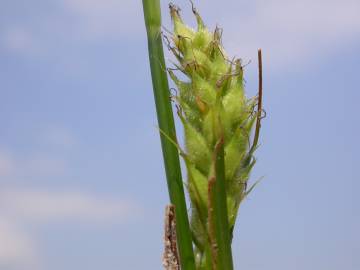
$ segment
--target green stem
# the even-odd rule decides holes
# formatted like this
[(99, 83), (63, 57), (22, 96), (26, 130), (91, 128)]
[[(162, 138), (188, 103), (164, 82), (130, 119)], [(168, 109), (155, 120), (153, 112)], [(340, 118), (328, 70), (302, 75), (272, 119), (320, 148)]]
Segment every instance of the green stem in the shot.
[(224, 153), (224, 139), (222, 134), (219, 140), (215, 147), (215, 180), (213, 184), (213, 188), (211, 196), (213, 207), (213, 218), (212, 220), (214, 228), (214, 232), (216, 240), (216, 257), (215, 261), (216, 266), (216, 270), (223, 270), (221, 269), (232, 270), (233, 268), (233, 264), (231, 247), (230, 234), (230, 229), (229, 227), (228, 216), (226, 194), (225, 176)]
[[(149, 56), (154, 94), (157, 113), (158, 122), (160, 130), (169, 136), (172, 140), (176, 141), (176, 135), (172, 109), (170, 99), (169, 89), (166, 71), (161, 35), (161, 13), (159, 0), (143, 0), (143, 5), (146, 29), (147, 31)], [(180, 165), (179, 154), (177, 149), (170, 140), (160, 133), (161, 142), (170, 200), (175, 207), (177, 242), (180, 258), (181, 268), (185, 270), (195, 270), (195, 263), (192, 244), (192, 238), (189, 223), (183, 185)]]

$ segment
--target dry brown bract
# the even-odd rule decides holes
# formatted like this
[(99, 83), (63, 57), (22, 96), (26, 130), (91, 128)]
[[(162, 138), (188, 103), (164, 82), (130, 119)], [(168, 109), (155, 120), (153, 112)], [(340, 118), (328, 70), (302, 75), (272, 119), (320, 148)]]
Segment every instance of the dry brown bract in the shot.
[(170, 204), (166, 206), (165, 217), (165, 221), (164, 246), (163, 261), (163, 265), (166, 270), (180, 270), (179, 259), (177, 250), (176, 233), (175, 207), (175, 206)]

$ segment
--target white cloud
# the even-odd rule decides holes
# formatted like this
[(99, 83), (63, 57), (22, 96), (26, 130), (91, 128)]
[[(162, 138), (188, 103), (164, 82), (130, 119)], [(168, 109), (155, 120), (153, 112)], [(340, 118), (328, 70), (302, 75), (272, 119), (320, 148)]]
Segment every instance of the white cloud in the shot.
[(76, 140), (70, 130), (63, 127), (55, 126), (50, 126), (41, 133), (37, 133), (32, 141), (32, 145), (38, 150), (28, 154), (25, 152), (15, 153), (12, 151), (4, 151), (0, 149), (0, 176), (23, 178), (50, 176), (58, 176), (63, 174), (66, 170), (67, 166), (67, 162), (61, 155), (63, 154), (64, 150), (67, 151), (76, 144)]
[(1, 46), (5, 48), (6, 50), (17, 53), (26, 53), (26, 54), (34, 52), (36, 47), (35, 44), (34, 38), (30, 32), (29, 29), (21, 27), (15, 26), (17, 27), (10, 27), (0, 35), (0, 42)]
[(86, 34), (91, 38), (116, 37), (118, 38), (123, 35), (132, 36), (137, 36), (143, 24), (141, 1), (125, 0), (105, 0), (101, 1), (95, 0), (65, 0), (64, 5), (68, 12), (76, 16), (76, 23), (75, 27), (79, 27), (80, 33)]
[(110, 199), (105, 196), (100, 196), (97, 194), (88, 194), (80, 192), (64, 191), (64, 192), (33, 189), (2, 188), (0, 191), (0, 269), (39, 269), (42, 263), (41, 248), (38, 244), (36, 232), (23, 230), (26, 226), (30, 228), (36, 228), (37, 225), (52, 225), (57, 222), (72, 224), (80, 224), (83, 226), (88, 226), (88, 224), (100, 224), (104, 225), (121, 223), (136, 219), (141, 213), (140, 207), (135, 203), (130, 200), (120, 199)]
[(33, 154), (29, 157), (17, 155), (11, 155), (7, 153), (0, 151), (0, 176), (9, 179), (19, 178), (20, 179), (24, 178), (43, 177), (58, 176), (63, 174), (66, 170), (66, 164), (65, 160), (45, 154)]
[(300, 64), (310, 63), (314, 59), (320, 59), (325, 55), (334, 51), (340, 48), (343, 50), (351, 43), (360, 39), (360, 16), (357, 14), (360, 9), (360, 1), (356, 0), (331, 0), (327, 1), (323, 0), (295, 0), (291, 1), (279, 0), (258, 0), (250, 10), (246, 9), (246, 12), (241, 12), (241, 4), (238, 4), (239, 15), (234, 11), (229, 12), (230, 15), (225, 19), (224, 32), (225, 38), (230, 52), (235, 52), (242, 57), (256, 59), (256, 54), (257, 48), (263, 48), (266, 59), (266, 64), (272, 67), (282, 68), (295, 67)]
[(26, 269), (40, 269), (35, 266), (38, 266), (38, 259), (37, 248), (33, 240), (24, 232), (20, 229), (13, 223), (6, 219), (0, 217), (0, 269), (14, 269), (26, 267)]
[(140, 207), (130, 200), (115, 199), (111, 199), (92, 194), (88, 194), (79, 192), (64, 192), (40, 190), (29, 190), (9, 189), (0, 191), (0, 206), (1, 212), (16, 219), (37, 222), (51, 222), (62, 221), (66, 222), (91, 221), (108, 224), (110, 222), (125, 222), (137, 217), (140, 212)]
[[(140, 32), (143, 27), (143, 18), (141, 1), (123, 0), (67, 0), (60, 1), (59, 8), (54, 16), (48, 16), (47, 10), (40, 7), (36, 9), (37, 13), (27, 15), (31, 18), (37, 18), (24, 25), (20, 23), (3, 25), (0, 30), (0, 48), (13, 53), (19, 53), (27, 55), (35, 54), (37, 56), (47, 55), (49, 53), (53, 53), (60, 48), (54, 49), (54, 46), (59, 46), (60, 42), (56, 42), (62, 36), (62, 45), (67, 42), (81, 42), (85, 43), (89, 41), (108, 39), (120, 39), (132, 37), (139, 37)], [(41, 24), (36, 23), (41, 19)], [(34, 3), (35, 6), (40, 4)]]

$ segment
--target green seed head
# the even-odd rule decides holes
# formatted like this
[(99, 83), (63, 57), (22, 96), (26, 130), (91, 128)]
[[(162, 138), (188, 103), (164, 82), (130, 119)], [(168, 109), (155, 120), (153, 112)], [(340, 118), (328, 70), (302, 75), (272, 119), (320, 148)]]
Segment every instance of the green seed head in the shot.
[(257, 147), (251, 145), (252, 131), (257, 115), (254, 109), (258, 99), (249, 99), (244, 95), (243, 70), (240, 59), (230, 60), (227, 56), (221, 44), (222, 31), (218, 27), (212, 32), (206, 27), (197, 11), (193, 9), (197, 24), (197, 31), (184, 24), (181, 18), (179, 8), (171, 4), (170, 12), (174, 27), (171, 39), (173, 43), (171, 50), (178, 61), (176, 65), (185, 76), (186, 80), (180, 80), (172, 70), (169, 74), (179, 90), (175, 98), (179, 108), (178, 113), (185, 129), (185, 151), (184, 155), (188, 176), (188, 189), (192, 205), (191, 212), (191, 224), (193, 232), (195, 245), (201, 256), (205, 256), (208, 239), (208, 186), (209, 180), (214, 174), (213, 156), (218, 138), (222, 135), (224, 140), (226, 188), (227, 197), (228, 217), (230, 228), (234, 226), (240, 202), (244, 199), (247, 193), (247, 183), (250, 171), (255, 162), (252, 149)]

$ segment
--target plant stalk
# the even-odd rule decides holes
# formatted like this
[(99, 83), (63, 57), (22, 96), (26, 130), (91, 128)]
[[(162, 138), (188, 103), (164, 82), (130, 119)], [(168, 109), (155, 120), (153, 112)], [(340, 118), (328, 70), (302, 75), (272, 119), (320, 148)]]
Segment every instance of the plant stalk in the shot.
[(169, 89), (163, 50), (161, 31), (161, 13), (159, 0), (143, 0), (143, 6), (148, 42), (149, 59), (150, 63), (154, 96), (160, 133), (160, 136), (166, 175), (170, 200), (175, 207), (177, 241), (181, 265), (181, 269), (188, 270), (195, 270), (195, 263), (192, 242), (192, 238), (189, 223), (182, 179), (178, 149), (176, 147), (162, 132), (174, 141), (176, 141), (176, 134), (170, 98), (170, 93)]
[[(225, 175), (224, 154), (224, 141), (223, 136), (221, 136), (215, 147), (215, 177), (212, 185), (212, 189), (210, 195), (210, 200), (212, 200), (212, 216), (210, 219), (211, 224), (213, 227), (216, 246), (212, 255), (216, 270), (220, 270), (224, 269), (229, 270), (233, 270), (233, 262), (232, 255), (228, 217)], [(214, 247), (212, 247), (213, 251)]]

